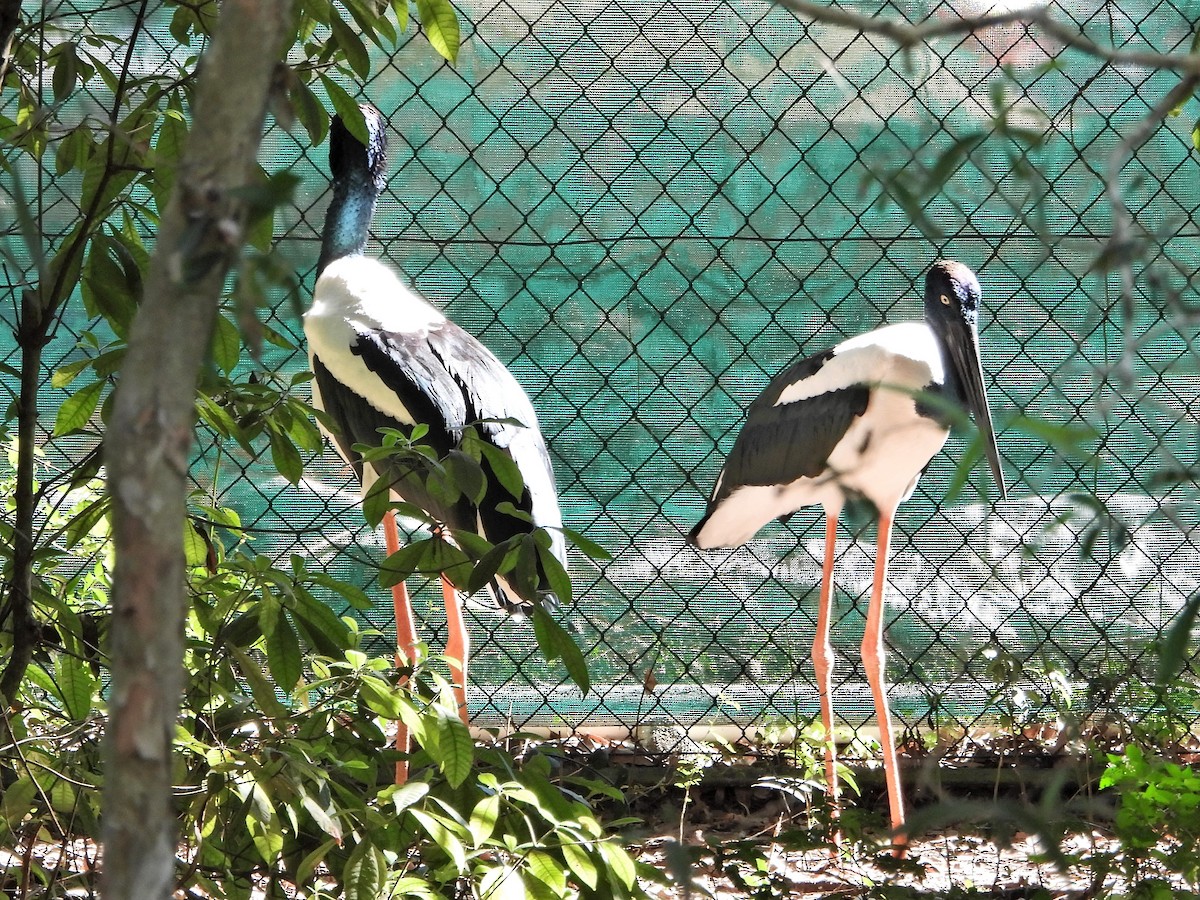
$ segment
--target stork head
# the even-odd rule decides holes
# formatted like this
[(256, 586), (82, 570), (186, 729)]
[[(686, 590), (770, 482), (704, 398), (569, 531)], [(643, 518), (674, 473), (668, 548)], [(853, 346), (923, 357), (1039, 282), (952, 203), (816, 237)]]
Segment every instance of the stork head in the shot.
[(383, 191), (386, 178), (386, 157), (387, 141), (384, 117), (376, 107), (368, 103), (362, 103), (359, 107), (363, 114), (368, 140), (365, 145), (347, 128), (340, 116), (334, 116), (331, 121), (329, 137), (329, 159), (330, 169), (335, 181), (347, 181), (360, 184), (369, 184), (377, 194)]
[(1006, 488), (991, 420), (982, 368), (977, 324), (981, 297), (979, 281), (971, 269), (955, 260), (940, 260), (932, 266), (926, 276), (924, 304), (926, 319), (941, 345), (947, 372), (947, 382), (955, 396), (973, 416), (981, 434), (985, 450), (1001, 499), (1006, 498)]

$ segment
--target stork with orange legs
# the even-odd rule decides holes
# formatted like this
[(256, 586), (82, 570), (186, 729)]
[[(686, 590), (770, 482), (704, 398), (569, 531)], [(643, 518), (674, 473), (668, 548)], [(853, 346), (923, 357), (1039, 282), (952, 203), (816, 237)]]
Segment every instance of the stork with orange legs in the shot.
[[(565, 562), (565, 544), (553, 469), (532, 403), (512, 374), (488, 349), (399, 279), (390, 267), (366, 254), (370, 223), (386, 178), (386, 123), (377, 108), (362, 105), (367, 141), (357, 139), (338, 117), (331, 122), (329, 158), (334, 192), (325, 219), (314, 297), (303, 321), (313, 374), (313, 404), (327, 414), (334, 446), (355, 469), (365, 493), (381, 478), (395, 497), (419, 508), (448, 533), (472, 532), (495, 544), (542, 527), (550, 534), (552, 555)], [(410, 435), (415, 425), (427, 426), (426, 442), (442, 457), (460, 445), (466, 427), (473, 426), (481, 439), (509, 458), (525, 481), (521, 497), (512, 496), (484, 457), (481, 463), (488, 486), (479, 503), (461, 497), (449, 503), (408, 465), (388, 455), (365, 461), (354, 445), (379, 446), (387, 429)], [(443, 575), (442, 587), (448, 622), (447, 655), (460, 716), (467, 722), (468, 641), (459, 594)], [(536, 589), (520, 591), (500, 574), (486, 588), (489, 601), (502, 611), (518, 611), (552, 599), (539, 556)], [(399, 665), (412, 663), (417, 639), (411, 603), (403, 581), (393, 588)], [(396, 783), (407, 780), (410, 740), (407, 728), (399, 722)], [(400, 548), (395, 514), (389, 510), (384, 519), (385, 543), (390, 556)]]
[(1006, 491), (986, 397), (977, 330), (981, 288), (975, 274), (964, 264), (946, 260), (935, 263), (926, 275), (924, 297), (925, 321), (894, 324), (848, 339), (828, 351), (797, 361), (773, 380), (750, 407), (745, 424), (721, 470), (704, 515), (688, 538), (701, 549), (742, 546), (772, 519), (785, 520), (802, 507), (822, 506), (827, 523), (813, 659), (826, 738), (826, 774), (831, 802), (837, 802), (836, 756), (833, 737), (832, 680), (834, 656), (830, 641), (837, 520), (848, 497), (867, 499), (878, 512), (878, 533), (873, 584), (862, 646), (863, 665), (872, 691), (880, 733), (892, 825), (899, 855), (906, 843), (904, 806), (886, 687), (884, 621), (888, 553), (892, 523), (899, 504), (910, 497), (924, 469), (948, 438), (954, 404), (973, 414), (1001, 499)]

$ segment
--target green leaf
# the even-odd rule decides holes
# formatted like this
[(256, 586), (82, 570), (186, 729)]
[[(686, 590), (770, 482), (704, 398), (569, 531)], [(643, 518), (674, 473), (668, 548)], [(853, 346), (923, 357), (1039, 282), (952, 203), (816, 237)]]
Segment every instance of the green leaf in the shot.
[(449, 0), (416, 0), (422, 27), (431, 46), (442, 56), (452, 64), (456, 62), (460, 40), (459, 24), (453, 7)]
[(482, 846), (491, 836), (494, 831), (499, 817), (500, 807), (500, 795), (492, 793), (486, 796), (476, 805), (470, 816), (468, 827), (475, 842), (476, 846)]
[(586, 850), (578, 844), (570, 843), (564, 843), (562, 847), (563, 855), (571, 869), (580, 880), (584, 884), (592, 890), (596, 889), (598, 882), (598, 870), (594, 861)]
[(604, 548), (577, 531), (564, 526), (563, 532), (569, 542), (590, 558), (600, 560), (611, 560), (613, 556)]
[(358, 25), (362, 35), (368, 38), (378, 47), (383, 49), (382, 38), (387, 40), (394, 46), (397, 40), (397, 34), (391, 22), (386, 17), (386, 3), (381, 0), (344, 0), (347, 9)]
[(188, 566), (194, 568), (204, 566), (208, 559), (208, 543), (195, 527), (190, 520), (185, 523), (184, 542), (185, 561)]
[(1159, 684), (1168, 685), (1173, 683), (1176, 675), (1186, 659), (1187, 649), (1197, 618), (1200, 614), (1200, 591), (1191, 595), (1168, 628), (1161, 643), (1158, 676)]
[(276, 621), (274, 629), (267, 635), (265, 644), (269, 668), (278, 686), (290, 695), (302, 676), (302, 655), (296, 632), (286, 616), (281, 614)]
[(66, 399), (59, 408), (56, 414), (54, 436), (59, 437), (79, 431), (87, 426), (99, 403), (105, 384), (101, 381), (96, 381), (78, 390)]
[(396, 16), (397, 22), (401, 31), (406, 30), (408, 21), (409, 11), (409, 0), (390, 0), (390, 4)]
[[(106, 537), (108, 530), (106, 519), (110, 508), (110, 496), (106, 493), (81, 508), (79, 507), (63, 531), (65, 549), (69, 550), (86, 537), (93, 535)], [(101, 529), (101, 523), (105, 523)]]
[(288, 711), (278, 699), (273, 686), (265, 676), (260, 666), (248, 653), (239, 647), (227, 642), (226, 647), (236, 660), (239, 668), (245, 678), (260, 709), (269, 716), (282, 717), (286, 716)]
[(487, 478), (481, 466), (468, 455), (460, 450), (451, 450), (442, 462), (451, 480), (461, 494), (476, 505), (482, 502), (487, 490)]
[[(93, 358), (87, 357), (62, 366), (53, 372), (51, 379), (51, 386), (60, 390), (68, 387), (81, 372), (91, 366)], [(12, 374), (19, 376), (19, 372), (14, 370)]]
[(337, 594), (347, 601), (352, 608), (362, 611), (372, 608), (374, 604), (367, 592), (355, 585), (338, 579), (324, 572), (312, 572), (309, 576), (313, 584), (319, 585)]
[(458, 716), (447, 716), (439, 720), (439, 729), (438, 752), (436, 761), (452, 788), (458, 788), (465, 780), (471, 771), (474, 759), (474, 743), (467, 727)]
[(293, 111), (297, 119), (305, 129), (313, 146), (319, 145), (325, 138), (328, 129), (329, 117), (320, 101), (310, 87), (299, 76), (289, 80), (289, 97)]
[(536, 606), (533, 610), (532, 620), (539, 647), (547, 661), (562, 659), (568, 673), (585, 695), (590, 689), (590, 679), (586, 663), (579, 647), (561, 625), (540, 606)]
[(137, 310), (142, 288), (141, 274), (137, 260), (122, 243), (122, 237), (97, 234), (92, 238), (82, 278), (81, 293), (88, 314), (103, 316), (119, 337), (125, 337)]
[(556, 596), (560, 603), (566, 605), (572, 602), (573, 594), (572, 583), (561, 562), (549, 547), (544, 547), (538, 541), (537, 548), (539, 560), (549, 588)]
[(1192, 130), (1191, 135), (1194, 149), (1198, 152), (1200, 152), (1200, 119), (1198, 119)]
[(527, 890), (519, 870), (510, 865), (488, 868), (479, 882), (479, 896), (493, 900), (529, 900), (530, 894)]
[(303, 859), (296, 871), (296, 883), (301, 885), (308, 884), (319, 865), (329, 863), (327, 858), (332, 850), (341, 844), (341, 840), (331, 838), (320, 845)]
[(441, 537), (435, 536), (430, 538), (412, 542), (391, 555), (383, 562), (379, 575), (379, 581), (382, 587), (389, 588), (415, 574), (432, 576), (444, 573), (457, 587), (463, 588), (469, 578), (471, 564), (465, 553)]
[(338, 813), (336, 805), (331, 802), (328, 808), (324, 806), (310, 794), (306, 793), (302, 796), (301, 804), (321, 830), (339, 842), (343, 836), (343, 831), (336, 817)]
[(227, 375), (232, 375), (240, 359), (241, 339), (237, 328), (225, 315), (218, 315), (216, 321), (212, 347), (213, 360), (217, 367)]
[(79, 125), (70, 131), (58, 143), (55, 158), (56, 174), (61, 175), (73, 169), (83, 169), (91, 158), (93, 143), (91, 130), (84, 125)]
[(283, 848), (283, 835), (278, 817), (265, 789), (260, 783), (256, 782), (253, 786), (251, 795), (254, 801), (250, 804), (246, 818), (246, 823), (254, 844), (264, 862), (272, 865), (279, 857)]
[(39, 792), (38, 784), (31, 777), (21, 777), (12, 783), (5, 786), (4, 791), (0, 795), (0, 816), (7, 825), (10, 831), (16, 827), (31, 810)]
[(484, 589), (502, 568), (511, 553), (515, 556), (515, 548), (508, 541), (493, 547), (482, 555), (476, 563), (466, 584), (463, 588), (467, 593), (474, 594)]
[(321, 74), (321, 81), (336, 112), (349, 132), (365, 146), (368, 142), (368, 136), (364, 117), (357, 101), (352, 98), (345, 90), (327, 75)]
[(616, 876), (627, 889), (632, 889), (636, 880), (636, 867), (633, 860), (623, 848), (614, 842), (607, 841), (600, 844), (600, 850), (607, 863), (608, 870)]
[(303, 461), (295, 446), (287, 435), (272, 427), (269, 431), (270, 450), (273, 466), (288, 482), (294, 485), (298, 483), (303, 474)]
[(519, 468), (508, 452), (486, 441), (479, 440), (478, 448), (486, 462), (490, 471), (489, 477), (498, 482), (512, 498), (519, 500), (523, 496), (525, 489), (524, 480)]
[(66, 713), (76, 722), (81, 722), (86, 719), (92, 708), (92, 700), (98, 684), (85, 660), (64, 653), (58, 655), (55, 661), (55, 673), (59, 693), (63, 700)]
[(350, 649), (353, 644), (353, 639), (346, 624), (328, 607), (305, 592), (301, 591), (294, 594), (295, 602), (288, 607), (294, 618), (298, 627), (304, 626), (307, 636), (320, 652), (329, 655), (335, 655), (339, 651)]
[(370, 675), (363, 675), (359, 681), (359, 692), (364, 703), (374, 712), (389, 719), (397, 719), (401, 717), (402, 707), (400, 699), (396, 691), (380, 678)]
[(72, 93), (78, 75), (79, 61), (76, 51), (76, 46), (74, 42), (68, 41), (54, 48), (49, 56), (56, 60), (52, 77), (52, 87), (54, 99), (56, 103), (64, 101)]
[(409, 782), (401, 786), (388, 786), (381, 794), (381, 800), (385, 803), (390, 801), (397, 815), (426, 796), (430, 790), (430, 785), (425, 782)]
[(344, 53), (351, 67), (359, 77), (365, 81), (370, 76), (370, 58), (367, 49), (357, 33), (351, 28), (336, 13), (331, 16), (330, 25), (333, 39)]
[(534, 850), (528, 853), (526, 860), (530, 873), (537, 879), (549, 886), (556, 896), (565, 894), (567, 884), (566, 875), (561, 864), (544, 851)]
[(409, 813), (422, 827), (439, 848), (450, 857), (458, 873), (464, 873), (467, 869), (467, 855), (460, 839), (454, 832), (447, 821), (439, 817), (418, 809), (410, 809)]
[(382, 521), (389, 508), (391, 493), (387, 481), (383, 479), (377, 479), (372, 484), (363, 499), (362, 506), (363, 515), (368, 524), (373, 528), (377, 528)]
[(532, 534), (522, 536), (517, 556), (516, 564), (513, 571), (509, 576), (519, 595), (526, 597), (532, 597), (536, 596), (540, 580), (538, 565), (538, 546)]

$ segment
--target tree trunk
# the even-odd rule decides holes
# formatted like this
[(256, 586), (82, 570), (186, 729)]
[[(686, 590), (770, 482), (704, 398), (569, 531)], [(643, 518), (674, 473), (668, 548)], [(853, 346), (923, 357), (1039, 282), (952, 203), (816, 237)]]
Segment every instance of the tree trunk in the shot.
[(209, 345), (223, 283), (241, 248), (245, 201), (236, 191), (249, 183), (261, 141), (267, 101), (292, 10), (290, 0), (225, 0), (213, 43), (201, 62), (192, 127), (171, 199), (163, 213), (141, 307), (132, 327), (105, 443), (115, 550), (111, 660), (113, 679), (106, 742), (103, 820), (103, 887), (107, 900), (156, 900), (173, 894), (176, 844), (172, 789), (171, 747), (181, 692), (185, 606), (184, 523), (188, 465), (193, 439), (197, 377)]

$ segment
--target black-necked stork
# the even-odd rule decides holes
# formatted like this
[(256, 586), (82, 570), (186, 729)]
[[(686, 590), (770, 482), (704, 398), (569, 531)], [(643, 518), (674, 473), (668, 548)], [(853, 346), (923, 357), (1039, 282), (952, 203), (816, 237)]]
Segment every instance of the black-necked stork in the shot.
[[(333, 424), (331, 439), (342, 456), (354, 467), (365, 493), (377, 479), (387, 480), (394, 496), (418, 506), (447, 530), (473, 532), (496, 544), (541, 526), (550, 534), (554, 554), (565, 562), (565, 544), (553, 470), (531, 401), (511, 373), (489, 350), (410, 288), (384, 263), (365, 255), (370, 223), (386, 178), (386, 123), (377, 108), (362, 105), (369, 140), (364, 146), (336, 116), (331, 123), (329, 157), (334, 192), (326, 216), (313, 301), (303, 320), (314, 379), (313, 400)], [(474, 424), (481, 438), (510, 456), (524, 479), (523, 497), (514, 499), (490, 470), (485, 456), (482, 467), (489, 478), (486, 496), (477, 506), (463, 498), (448, 505), (405, 465), (390, 459), (364, 463), (354, 444), (380, 446), (382, 428), (408, 433), (418, 423), (429, 427), (426, 440), (442, 457), (458, 445), (467, 426)], [(461, 716), (467, 722), (466, 685), (469, 646), (459, 596), (446, 578), (442, 578), (449, 633), (446, 648)], [(417, 640), (409, 596), (403, 582), (394, 587), (398, 658), (411, 661)], [(537, 596), (523, 596), (503, 577), (495, 577), (489, 589), (497, 608), (514, 611), (542, 601), (550, 591), (542, 571)], [(383, 522), (389, 555), (400, 549), (395, 516), (390, 510)], [(405, 756), (409, 748), (408, 729), (400, 722), (397, 745)], [(407, 762), (397, 764), (397, 782), (407, 779)], [(523, 518), (507, 514), (499, 507), (508, 500)]]
[(904, 809), (886, 692), (883, 632), (884, 599), (890, 532), (897, 506), (911, 495), (923, 471), (948, 438), (952, 411), (946, 401), (971, 411), (983, 438), (985, 451), (1002, 500), (1006, 491), (986, 396), (976, 328), (981, 292), (975, 273), (955, 261), (938, 261), (925, 276), (925, 322), (896, 323), (844, 341), (832, 349), (798, 361), (774, 379), (750, 407), (746, 421), (720, 473), (705, 514), (689, 535), (690, 542), (702, 549), (741, 546), (772, 519), (785, 520), (801, 507), (821, 505), (826, 515), (825, 551), (813, 658), (826, 737), (826, 771), (831, 801), (837, 802), (832, 704), (833, 653), (829, 635), (833, 591), (832, 576), (838, 519), (847, 498), (867, 499), (879, 513), (874, 581), (862, 645), (863, 663), (873, 694), (882, 743), (892, 825), (897, 831), (897, 850), (902, 853)]

